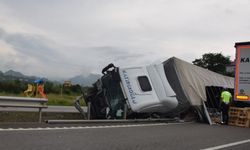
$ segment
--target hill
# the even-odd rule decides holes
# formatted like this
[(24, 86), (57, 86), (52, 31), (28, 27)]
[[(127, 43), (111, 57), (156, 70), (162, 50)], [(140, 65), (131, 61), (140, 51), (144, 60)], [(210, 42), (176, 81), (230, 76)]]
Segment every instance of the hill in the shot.
[(102, 76), (98, 74), (90, 74), (87, 76), (79, 75), (69, 79), (72, 83), (73, 84), (78, 84), (84, 86), (91, 86), (94, 82), (98, 81), (96, 80)]
[[(29, 76), (27, 76), (19, 72), (11, 70), (9, 70), (5, 72), (0, 71), (0, 81), (12, 80), (16, 80), (29, 82), (33, 82), (37, 79), (41, 77)], [(43, 78), (42, 79), (46, 81), (49, 79)]]
[(19, 72), (13, 71), (14, 70), (9, 70), (5, 72), (4, 75), (7, 76), (16, 77), (25, 78), (26, 76)]

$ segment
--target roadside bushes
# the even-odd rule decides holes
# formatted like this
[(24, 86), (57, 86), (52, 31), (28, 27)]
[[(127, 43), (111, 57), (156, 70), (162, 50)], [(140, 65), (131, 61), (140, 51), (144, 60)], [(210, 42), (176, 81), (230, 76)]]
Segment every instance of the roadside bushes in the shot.
[(22, 92), (27, 88), (27, 84), (28, 83), (17, 80), (9, 80), (5, 81), (1, 81), (0, 84), (0, 92), (11, 93), (17, 94), (21, 92), (22, 90)]
[[(44, 86), (45, 90), (44, 88), (46, 94), (51, 94), (49, 93), (56, 94), (61, 94), (70, 95), (72, 94), (77, 95), (75, 94), (80, 95), (81, 93), (81, 91), (79, 85), (73, 85), (69, 87), (64, 87), (63, 84), (47, 81), (46, 81)], [(26, 81), (16, 80), (2, 80), (4, 81), (0, 81), (0, 93), (4, 93), (21, 94), (27, 89), (27, 85), (30, 84), (30, 83)], [(85, 87), (80, 87), (83, 89), (85, 89)]]

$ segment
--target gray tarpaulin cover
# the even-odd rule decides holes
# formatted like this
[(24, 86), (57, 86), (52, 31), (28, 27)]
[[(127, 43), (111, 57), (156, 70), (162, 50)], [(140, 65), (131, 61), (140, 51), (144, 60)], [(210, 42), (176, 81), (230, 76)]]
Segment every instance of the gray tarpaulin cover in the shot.
[(202, 112), (201, 108), (203, 101), (206, 101), (206, 92), (205, 87), (208, 86), (219, 86), (223, 87), (234, 88), (234, 78), (229, 77), (225, 76), (219, 74), (200, 67), (194, 65), (177, 58), (173, 57), (163, 62), (167, 78), (171, 86), (175, 92), (178, 100), (179, 104), (175, 111), (179, 112), (184, 111), (188, 109), (190, 105), (196, 107)]

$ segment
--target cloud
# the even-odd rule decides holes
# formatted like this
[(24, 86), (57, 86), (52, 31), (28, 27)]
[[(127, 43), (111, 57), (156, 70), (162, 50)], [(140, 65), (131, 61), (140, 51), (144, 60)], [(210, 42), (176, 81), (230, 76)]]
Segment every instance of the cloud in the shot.
[(207, 52), (221, 52), (225, 55), (229, 55), (233, 60), (235, 54), (234, 43), (241, 41), (248, 41), (250, 37), (250, 21), (246, 19), (250, 11), (248, 8), (250, 4), (248, 0), (237, 1), (233, 0), (212, 0), (208, 1), (202, 0), (188, 0), (184, 1), (160, 0), (153, 1), (147, 0), (128, 0), (124, 1), (110, 0), (99, 1), (97, 0), (87, 0), (83, 1), (79, 0), (70, 1), (66, 0), (41, 1), (27, 0), (22, 1), (14, 0), (0, 2), (0, 47), (6, 51), (0, 53), (10, 59), (0, 59), (1, 67), (7, 69), (12, 65), (30, 74), (42, 74), (46, 76), (60, 76), (64, 77), (80, 74), (87, 74), (91, 72), (100, 72), (103, 67), (112, 62), (119, 66), (133, 66), (149, 64), (160, 58), (164, 58), (174, 56), (179, 57), (190, 62), (196, 58)]
[(117, 60), (125, 60), (131, 58), (142, 57), (146, 54), (135, 52), (137, 51), (133, 52), (133, 53), (128, 50), (118, 47), (106, 46), (103, 46), (99, 47), (93, 47), (89, 48), (89, 52), (90, 50), (91, 52), (95, 51), (96, 55), (98, 55), (106, 57), (112, 58), (116, 61)]
[[(0, 28), (0, 37), (2, 53), (1, 54), (3, 58), (7, 58), (9, 59), (5, 59), (5, 64), (1, 67), (5, 70), (12, 68), (15, 69), (22, 71), (23, 70), (30, 74), (35, 73), (44, 76), (48, 75), (51, 76), (54, 71), (50, 73), (51, 69), (51, 67), (55, 67), (56, 68), (61, 65), (60, 63), (63, 58), (61, 54), (57, 52), (56, 47), (51, 46), (51, 42), (42, 37), (38, 35), (33, 35), (21, 33), (9, 33), (3, 29)], [(7, 53), (5, 51), (11, 51)]]
[(12, 46), (18, 53), (25, 54), (25, 55), (46, 61), (49, 61), (59, 56), (59, 53), (57, 53), (50, 47), (49, 46), (50, 42), (38, 35), (32, 35), (21, 33), (14, 33), (16, 34), (8, 33), (0, 28), (0, 39), (6, 43)]

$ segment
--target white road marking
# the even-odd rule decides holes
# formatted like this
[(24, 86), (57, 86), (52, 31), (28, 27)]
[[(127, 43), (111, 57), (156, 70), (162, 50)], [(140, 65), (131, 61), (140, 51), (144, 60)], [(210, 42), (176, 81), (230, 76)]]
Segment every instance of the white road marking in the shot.
[(48, 127), (40, 128), (42, 127), (32, 128), (8, 128), (6, 129), (0, 128), (0, 132), (3, 131), (38, 131), (55, 130), (66, 130), (83, 129), (94, 129), (111, 128), (120, 128), (135, 127), (139, 127), (156, 126), (170, 125), (179, 124), (184, 124), (182, 123), (154, 123), (150, 124), (140, 124), (124, 125), (114, 125), (106, 126), (108, 125), (100, 126), (77, 126), (73, 127), (75, 126), (67, 127)]
[(202, 149), (203, 150), (216, 150), (225, 148), (238, 145), (250, 142), (250, 139), (245, 140), (232, 143), (221, 145), (213, 147)]

